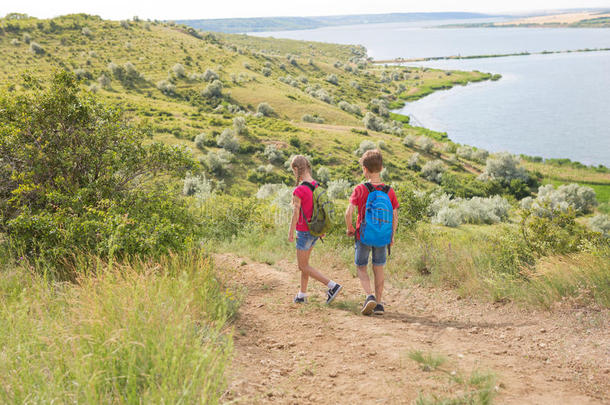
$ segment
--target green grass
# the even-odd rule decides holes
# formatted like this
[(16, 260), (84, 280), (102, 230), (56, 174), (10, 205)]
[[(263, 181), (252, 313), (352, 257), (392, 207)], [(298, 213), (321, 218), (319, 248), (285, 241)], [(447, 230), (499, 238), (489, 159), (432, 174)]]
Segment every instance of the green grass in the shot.
[(419, 350), (414, 350), (408, 353), (408, 358), (419, 363), (422, 370), (425, 371), (434, 371), (447, 362), (447, 358), (441, 355), (430, 353), (425, 353)]
[(81, 264), (82, 277), (76, 284), (52, 282), (33, 272), (25, 265), (5, 265), (0, 274), (0, 354), (4, 360), (0, 363), (0, 403), (217, 403), (224, 386), (224, 371), (231, 356), (232, 344), (231, 333), (226, 328), (227, 320), (235, 314), (238, 302), (233, 293), (223, 289), (216, 279), (210, 261), (198, 253), (167, 258), (157, 262), (136, 262), (112, 265), (91, 259)]

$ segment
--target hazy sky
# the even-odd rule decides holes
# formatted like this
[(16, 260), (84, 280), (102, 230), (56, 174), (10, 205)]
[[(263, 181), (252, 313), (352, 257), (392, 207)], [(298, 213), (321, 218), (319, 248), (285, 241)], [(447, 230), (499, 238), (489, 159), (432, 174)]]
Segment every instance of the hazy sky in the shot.
[(503, 0), (499, 1), (481, 0), (428, 0), (422, 1), (400, 0), (384, 0), (380, 1), (362, 0), (203, 0), (196, 1), (172, 0), (158, 2), (153, 0), (107, 0), (103, 1), (73, 0), (22, 0), (18, 1), (0, 0), (0, 15), (3, 16), (10, 12), (19, 12), (42, 18), (46, 18), (64, 14), (82, 12), (98, 15), (107, 19), (121, 19), (130, 18), (137, 15), (141, 18), (160, 19), (190, 19), (273, 16), (300, 16), (400, 12), (453, 11), (470, 11), (496, 13), (571, 8), (610, 8), (610, 0)]

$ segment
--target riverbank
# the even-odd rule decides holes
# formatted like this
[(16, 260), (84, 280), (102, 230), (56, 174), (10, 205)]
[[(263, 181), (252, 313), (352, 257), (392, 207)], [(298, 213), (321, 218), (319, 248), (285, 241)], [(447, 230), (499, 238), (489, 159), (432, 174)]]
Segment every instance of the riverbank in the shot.
[(460, 55), (416, 58), (402, 58), (379, 60), (374, 61), (374, 63), (381, 64), (401, 63), (434, 61), (443, 60), (479, 59), (490, 58), (497, 58), (515, 56), (545, 55), (556, 54), (577, 53), (610, 51), (610, 48), (586, 48), (584, 49), (553, 51), (529, 52), (508, 53), (500, 54), (469, 55), (464, 56)]

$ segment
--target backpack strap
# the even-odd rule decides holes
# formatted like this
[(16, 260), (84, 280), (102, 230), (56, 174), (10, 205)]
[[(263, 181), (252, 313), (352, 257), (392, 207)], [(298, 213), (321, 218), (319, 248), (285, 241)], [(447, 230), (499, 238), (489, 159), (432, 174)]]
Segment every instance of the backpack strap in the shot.
[(385, 185), (379, 190), (374, 187), (370, 182), (369, 182), (364, 183), (364, 184), (370, 193), (376, 191), (382, 191), (387, 194), (389, 192), (390, 188), (390, 186), (389, 185)]
[(374, 186), (369, 182), (365, 182), (364, 185), (365, 185), (369, 192), (370, 193), (374, 192), (375, 190)]
[(309, 182), (304, 181), (300, 184), (303, 185), (304, 185), (308, 187), (312, 192), (313, 193), (315, 191), (316, 187), (317, 186), (315, 186)]
[(382, 191), (387, 194), (388, 194), (389, 190), (390, 190), (390, 186), (388, 185), (384, 185), (381, 190)]

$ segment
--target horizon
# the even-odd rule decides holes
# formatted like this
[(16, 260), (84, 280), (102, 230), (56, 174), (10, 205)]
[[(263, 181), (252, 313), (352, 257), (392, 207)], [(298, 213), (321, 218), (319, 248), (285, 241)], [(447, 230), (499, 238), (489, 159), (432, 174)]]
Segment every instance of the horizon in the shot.
[(278, 1), (266, 2), (262, 5), (253, 5), (249, 2), (209, 5), (172, 3), (171, 7), (163, 5), (151, 5), (139, 1), (131, 2), (127, 5), (116, 0), (110, 0), (106, 2), (90, 2), (84, 5), (74, 0), (65, 0), (49, 4), (34, 0), (24, 0), (16, 11), (13, 5), (0, 5), (0, 17), (12, 13), (21, 13), (33, 17), (42, 19), (81, 13), (98, 16), (104, 19), (113, 20), (129, 19), (136, 16), (142, 19), (161, 20), (205, 20), (228, 19), (315, 17), (338, 16), (426, 13), (444, 13), (459, 12), (495, 15), (525, 15), (572, 12), (590, 10), (596, 11), (610, 9), (610, 0), (586, 0), (576, 8), (570, 0), (519, 0), (491, 4), (478, 0), (469, 0), (462, 2), (458, 8), (452, 2), (445, 0), (432, 0), (421, 6), (413, 5), (406, 7), (398, 0), (385, 1), (382, 5), (372, 5), (362, 0), (337, 2), (330, 5), (323, 0), (303, 1), (292, 2), (288, 5)]

